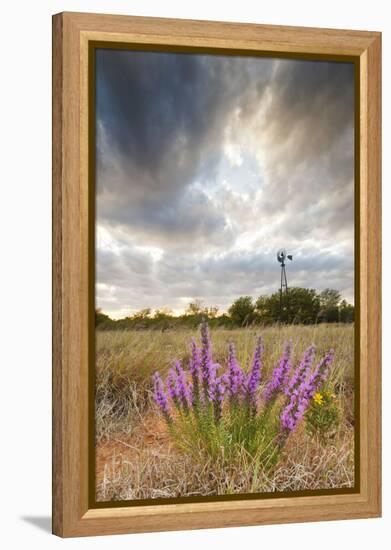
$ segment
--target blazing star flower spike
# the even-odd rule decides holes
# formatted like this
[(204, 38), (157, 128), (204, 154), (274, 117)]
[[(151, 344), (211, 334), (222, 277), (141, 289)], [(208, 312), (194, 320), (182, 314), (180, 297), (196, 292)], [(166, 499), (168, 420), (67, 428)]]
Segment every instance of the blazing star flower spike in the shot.
[(189, 383), (187, 380), (185, 371), (183, 369), (180, 361), (175, 361), (175, 370), (177, 375), (176, 382), (176, 386), (177, 388), (178, 400), (186, 412), (192, 404), (192, 395)]
[(170, 413), (170, 409), (169, 405), (168, 398), (164, 390), (164, 385), (162, 379), (157, 371), (153, 376), (154, 392), (153, 396), (155, 402), (165, 417), (167, 421), (171, 421)]
[(316, 349), (314, 345), (310, 345), (304, 353), (302, 360), (296, 368), (285, 389), (285, 392), (288, 397), (292, 396), (297, 389), (307, 377), (309, 373), (313, 363)]
[(309, 406), (311, 400), (322, 384), (327, 378), (330, 366), (334, 356), (333, 350), (330, 350), (321, 360), (314, 369), (313, 373), (303, 379), (299, 387), (295, 387), (291, 393), (289, 402), (283, 410), (280, 417), (281, 425), (281, 430), (287, 435), (295, 430), (299, 422), (303, 417)]
[(228, 375), (227, 373), (229, 387), (228, 388), (230, 396), (233, 398), (237, 397), (239, 394), (243, 392), (245, 381), (245, 376), (242, 370), (237, 361), (235, 348), (233, 343), (229, 343), (228, 368)]
[(203, 386), (204, 398), (209, 401), (213, 400), (214, 390), (216, 383), (216, 367), (213, 361), (209, 331), (207, 323), (203, 322), (201, 325), (201, 371)]
[(216, 383), (215, 393), (214, 408), (214, 416), (216, 424), (220, 422), (222, 415), (223, 402), (226, 386), (226, 378), (222, 377), (217, 378)]
[(283, 388), (287, 381), (292, 367), (291, 362), (292, 342), (287, 341), (284, 345), (284, 351), (283, 355), (275, 367), (273, 371), (271, 379), (266, 386), (264, 397), (266, 403), (272, 401), (277, 395), (279, 391)]
[(189, 366), (190, 373), (192, 378), (193, 391), (192, 392), (192, 404), (197, 407), (200, 397), (200, 386), (202, 382), (201, 363), (200, 351), (198, 350), (195, 339), (193, 337), (191, 344), (191, 356)]
[(255, 415), (257, 411), (257, 392), (261, 381), (262, 359), (263, 350), (264, 350), (262, 337), (259, 337), (255, 350), (251, 369), (247, 379), (247, 396), (246, 394), (248, 405), (249, 405), (253, 415)]

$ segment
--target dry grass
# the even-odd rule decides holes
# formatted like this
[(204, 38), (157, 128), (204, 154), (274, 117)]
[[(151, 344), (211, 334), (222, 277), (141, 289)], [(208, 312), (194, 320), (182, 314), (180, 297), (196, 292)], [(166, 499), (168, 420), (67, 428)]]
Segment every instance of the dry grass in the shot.
[[(332, 346), (336, 352), (331, 377), (336, 392), (342, 419), (338, 432), (326, 444), (309, 437), (302, 426), (291, 438), (278, 465), (268, 473), (244, 456), (228, 467), (224, 459), (211, 461), (204, 457), (190, 457), (175, 447), (153, 403), (151, 391), (151, 376), (154, 371), (166, 372), (174, 358), (185, 359), (189, 356), (189, 343), (192, 336), (198, 337), (197, 331), (151, 331), (97, 332), (96, 395), (97, 500), (123, 500), (187, 496), (348, 487), (353, 485), (354, 469), (354, 425), (353, 404), (354, 380), (354, 327), (347, 325), (305, 326), (267, 327), (261, 330), (265, 343), (264, 367), (265, 379), (280, 355), (284, 340), (292, 339), (294, 343), (294, 355), (297, 360), (307, 346), (314, 342), (320, 355)], [(249, 364), (259, 330), (249, 329), (225, 330), (219, 329), (211, 332), (215, 361), (226, 363), (227, 344), (231, 341), (235, 343), (239, 360), (243, 366)]]

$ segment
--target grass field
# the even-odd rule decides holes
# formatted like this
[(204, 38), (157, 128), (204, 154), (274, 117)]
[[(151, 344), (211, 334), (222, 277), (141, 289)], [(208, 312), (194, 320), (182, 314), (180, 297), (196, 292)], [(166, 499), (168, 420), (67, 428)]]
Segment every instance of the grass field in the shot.
[(241, 366), (249, 366), (257, 336), (262, 333), (265, 347), (262, 380), (267, 380), (281, 352), (285, 340), (292, 339), (294, 360), (299, 360), (305, 349), (312, 343), (317, 347), (317, 358), (331, 348), (335, 349), (335, 357), (329, 378), (341, 419), (337, 428), (326, 440), (308, 435), (303, 421), (295, 433), (291, 435), (280, 460), (273, 469), (266, 471), (246, 456), (238, 456), (235, 463), (227, 465), (227, 461), (186, 453), (173, 441), (153, 399), (151, 375), (157, 370), (164, 375), (176, 359), (188, 360), (190, 354), (189, 344), (192, 336), (199, 340), (198, 331), (96, 331), (96, 446), (97, 500), (102, 501), (276, 491), (351, 487), (354, 479), (354, 325), (321, 324), (316, 326), (291, 326), (237, 329), (233, 330), (216, 329), (211, 331), (214, 359), (221, 364), (226, 364), (228, 342), (234, 342)]

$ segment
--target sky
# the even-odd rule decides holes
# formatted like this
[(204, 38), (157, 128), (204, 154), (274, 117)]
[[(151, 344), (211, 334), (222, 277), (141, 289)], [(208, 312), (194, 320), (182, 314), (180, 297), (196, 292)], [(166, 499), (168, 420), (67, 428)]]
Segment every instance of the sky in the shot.
[(195, 298), (224, 312), (238, 296), (270, 294), (279, 288), (280, 268), (276, 258), (277, 249), (284, 247), (294, 258), (287, 266), (288, 285), (321, 289), (334, 287), (352, 304), (354, 300), (354, 70), (353, 64), (321, 61), (97, 49), (96, 55), (96, 306), (114, 318), (124, 317), (144, 308), (168, 308), (179, 315)]

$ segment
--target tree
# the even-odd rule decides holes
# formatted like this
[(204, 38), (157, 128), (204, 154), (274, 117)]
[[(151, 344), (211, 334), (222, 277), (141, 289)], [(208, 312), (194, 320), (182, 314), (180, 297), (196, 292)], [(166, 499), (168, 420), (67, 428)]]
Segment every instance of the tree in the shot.
[(147, 329), (151, 324), (152, 319), (151, 316), (151, 312), (152, 312), (151, 308), (145, 308), (136, 312), (125, 319), (119, 324), (125, 328), (133, 328), (138, 330), (141, 329)]
[(291, 322), (308, 324), (316, 322), (320, 307), (319, 300), (315, 289), (310, 289), (298, 287), (293, 287), (288, 290), (289, 296), (289, 314)]
[(114, 323), (110, 317), (106, 314), (104, 314), (100, 308), (95, 310), (95, 326), (100, 328), (101, 329), (110, 328)]
[(354, 306), (346, 302), (346, 300), (342, 300), (339, 307), (339, 318), (340, 322), (345, 323), (350, 323), (354, 322), (355, 309)]
[(334, 289), (327, 288), (320, 292), (319, 295), (320, 311), (319, 316), (320, 320), (328, 322), (338, 322), (339, 318), (339, 305), (341, 298), (340, 292)]
[(185, 311), (185, 314), (190, 315), (201, 315), (203, 311), (203, 304), (201, 300), (197, 299), (195, 299), (195, 300), (189, 303)]
[(341, 295), (339, 291), (334, 289), (327, 288), (319, 293), (319, 299), (321, 308), (328, 309), (338, 307), (341, 299)]
[(131, 316), (131, 319), (138, 320), (144, 320), (150, 317), (151, 313), (151, 308), (147, 308), (140, 310), (135, 313)]
[(263, 323), (268, 324), (276, 322), (280, 319), (280, 293), (275, 293), (269, 296), (262, 295), (257, 298), (255, 305), (256, 313), (258, 320)]
[(327, 288), (318, 293), (313, 289), (298, 287), (289, 287), (288, 292), (288, 300), (284, 293), (281, 309), (280, 292), (278, 291), (270, 295), (260, 295), (255, 302), (251, 296), (242, 296), (235, 300), (226, 312), (219, 312), (217, 306), (205, 306), (201, 300), (195, 299), (189, 303), (184, 314), (176, 315), (168, 308), (157, 309), (153, 311), (149, 308), (145, 308), (125, 318), (113, 320), (99, 309), (95, 311), (96, 327), (100, 330), (138, 330), (153, 329), (160, 330), (173, 329), (181, 327), (195, 329), (201, 321), (207, 320), (211, 328), (223, 327), (230, 328), (246, 326), (259, 323), (264, 324), (282, 323), (313, 324), (319, 322), (330, 322), (353, 323), (355, 316), (355, 307), (342, 298), (339, 291)]
[(315, 290), (298, 287), (290, 287), (287, 295), (283, 295), (282, 307), (281, 309), (280, 292), (276, 292), (269, 296), (261, 295), (256, 302), (256, 309), (259, 320), (264, 323), (283, 322), (305, 323), (306, 324), (315, 322), (319, 309), (319, 301)]
[(212, 306), (210, 307), (205, 309), (205, 310), (207, 313), (207, 317), (210, 319), (214, 319), (219, 316), (218, 315), (219, 310), (218, 306)]
[(264, 295), (260, 295), (257, 299), (255, 303), (255, 308), (260, 317), (265, 317), (270, 314), (270, 307), (269, 298), (271, 297)]
[(169, 308), (165, 307), (160, 309), (155, 310), (151, 324), (152, 327), (158, 328), (162, 330), (166, 330), (172, 326), (173, 321), (175, 321), (175, 317), (173, 315), (173, 311)]
[(164, 307), (160, 309), (156, 309), (153, 316), (153, 319), (172, 318), (173, 316), (173, 312), (170, 308)]
[(244, 326), (250, 324), (254, 319), (255, 307), (252, 300), (251, 296), (242, 296), (237, 299), (230, 307), (228, 310), (230, 316), (236, 325), (240, 326)]

